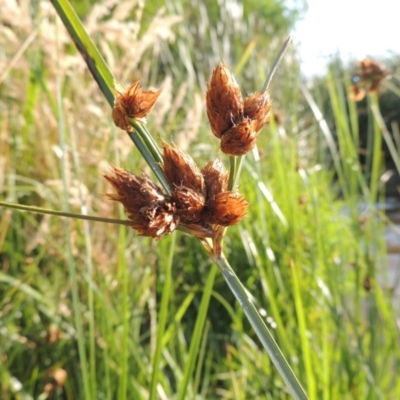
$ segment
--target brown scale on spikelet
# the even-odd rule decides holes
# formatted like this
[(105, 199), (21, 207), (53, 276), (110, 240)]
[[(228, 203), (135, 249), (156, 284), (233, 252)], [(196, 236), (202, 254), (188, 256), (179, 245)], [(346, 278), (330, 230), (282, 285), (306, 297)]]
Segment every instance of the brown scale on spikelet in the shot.
[(243, 116), (243, 106), (242, 95), (238, 84), (232, 73), (229, 70), (223, 63), (219, 63), (213, 72), (211, 80), (208, 86), (206, 97), (207, 113), (212, 131), (215, 136), (219, 139), (233, 125), (239, 123)]
[(267, 92), (263, 92), (251, 94), (243, 101), (240, 89), (234, 77), (225, 65), (220, 63), (213, 72), (206, 94), (207, 113), (212, 131), (215, 136), (221, 139), (221, 150), (225, 153), (230, 155), (237, 156), (245, 154), (254, 147), (258, 133), (270, 117), (271, 100)]
[(201, 171), (204, 177), (205, 184), (207, 193), (207, 200), (211, 199), (219, 193), (227, 191), (228, 185), (229, 174), (224, 171), (223, 165), (221, 161), (217, 159), (209, 162)]
[(205, 199), (202, 193), (196, 192), (196, 191), (185, 186), (179, 186), (173, 191), (172, 195), (172, 199), (176, 205), (176, 212), (180, 219), (182, 223), (189, 224), (195, 223), (198, 224), (202, 221), (202, 214), (205, 204)]
[(258, 134), (258, 133), (255, 129), (256, 121), (245, 118), (237, 125), (233, 126), (230, 130), (225, 133), (221, 139), (221, 150), (226, 154), (237, 156), (243, 155), (247, 153), (254, 148)]
[(264, 92), (256, 93), (247, 96), (244, 102), (244, 116), (251, 120), (255, 121), (254, 130), (258, 133), (269, 120), (270, 118), (270, 114), (269, 112), (271, 108), (272, 102), (270, 101), (270, 97), (268, 93)]
[(179, 225), (179, 217), (176, 213), (176, 209), (174, 204), (169, 197), (164, 195), (161, 189), (151, 181), (149, 177), (145, 174), (142, 179), (129, 172), (117, 167), (113, 167), (110, 174), (104, 176), (112, 185), (116, 190), (118, 194), (106, 194), (110, 199), (121, 202), (125, 208), (128, 218), (132, 223), (132, 228), (136, 229), (139, 235), (146, 236), (150, 236), (154, 238), (159, 238), (168, 233), (172, 232)]
[(122, 129), (126, 131), (132, 131), (133, 129), (129, 122), (129, 118), (134, 118), (142, 123), (146, 123), (146, 117), (154, 105), (160, 94), (162, 89), (156, 91), (150, 90), (143, 90), (140, 86), (140, 80), (131, 85), (125, 90), (119, 85), (115, 89), (115, 98), (112, 116), (115, 124)]
[(244, 197), (236, 192), (227, 191), (229, 175), (224, 170), (222, 162), (219, 160), (213, 160), (206, 165), (202, 170), (207, 191), (207, 200), (203, 212), (203, 222), (213, 225), (229, 226), (238, 223), (247, 213), (248, 202), (244, 198)]
[(163, 163), (161, 167), (168, 182), (172, 188), (177, 187), (184, 186), (197, 192), (205, 195), (204, 177), (196, 164), (190, 156), (177, 148), (172, 146), (165, 142), (163, 142)]
[(223, 192), (216, 195), (207, 202), (204, 212), (203, 217), (204, 222), (224, 226), (229, 226), (238, 223), (247, 213), (248, 203), (243, 196), (237, 193), (228, 191), (229, 192)]

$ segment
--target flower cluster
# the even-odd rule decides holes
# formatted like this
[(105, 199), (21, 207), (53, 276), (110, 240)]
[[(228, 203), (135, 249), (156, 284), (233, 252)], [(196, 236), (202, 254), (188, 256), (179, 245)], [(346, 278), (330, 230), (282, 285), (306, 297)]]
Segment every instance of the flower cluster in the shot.
[(364, 59), (359, 62), (359, 69), (357, 73), (353, 75), (352, 80), (352, 84), (350, 88), (350, 94), (351, 98), (355, 101), (361, 101), (365, 97), (366, 93), (370, 93), (377, 92), (381, 84), (384, 79), (388, 74), (387, 70), (385, 70), (383, 66), (376, 62), (368, 59)]
[(221, 150), (227, 154), (237, 156), (243, 155), (250, 151), (255, 145), (258, 134), (261, 129), (270, 117), (271, 99), (266, 91), (252, 94), (248, 96), (243, 100), (239, 86), (233, 75), (223, 63), (220, 63), (213, 72), (211, 80), (209, 84), (206, 96), (207, 112), (213, 134), (221, 140)]
[[(248, 203), (243, 196), (236, 191), (228, 188), (229, 177), (219, 160), (210, 161), (204, 168), (200, 169), (189, 155), (166, 143), (163, 143), (163, 154), (160, 166), (170, 190), (163, 190), (146, 175), (140, 177), (120, 168), (114, 167), (105, 177), (116, 190), (116, 194), (106, 194), (109, 198), (122, 203), (133, 228), (137, 230), (139, 235), (159, 238), (173, 231), (180, 225), (198, 237), (212, 237), (216, 249), (216, 254), (220, 254), (221, 243), (225, 227), (238, 223), (247, 213)], [(221, 149), (224, 153), (235, 156), (246, 154), (254, 147), (258, 133), (270, 117), (271, 101), (266, 91), (249, 95), (243, 101), (240, 89), (234, 77), (221, 62), (213, 72), (206, 96), (207, 112), (213, 134), (221, 140)], [(143, 124), (161, 91), (146, 91), (136, 82), (126, 89), (119, 87), (115, 89), (115, 102), (112, 115), (116, 125), (125, 131), (132, 131), (130, 117)]]
[(197, 166), (189, 155), (163, 142), (163, 172), (171, 188), (171, 194), (166, 194), (144, 174), (142, 178), (120, 168), (113, 167), (111, 173), (104, 176), (116, 190), (117, 194), (107, 194), (108, 197), (123, 204), (129, 220), (132, 222), (132, 227), (138, 231), (139, 235), (159, 238), (175, 229), (181, 224), (199, 232), (204, 228), (208, 228), (211, 233), (214, 225), (225, 226), (236, 224), (246, 215), (248, 203), (243, 196), (234, 191), (228, 191), (228, 175), (224, 170), (221, 161), (217, 160), (211, 161), (200, 171)]

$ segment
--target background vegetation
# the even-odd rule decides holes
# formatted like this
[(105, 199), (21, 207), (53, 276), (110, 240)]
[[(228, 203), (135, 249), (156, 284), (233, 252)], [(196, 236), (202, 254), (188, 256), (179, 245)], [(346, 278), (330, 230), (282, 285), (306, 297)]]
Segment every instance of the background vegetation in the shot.
[[(219, 274), (208, 288), (214, 269), (196, 241), (179, 233), (158, 241), (137, 237), (133, 231), (120, 226), (69, 220), (0, 208), (0, 398), (5, 399), (151, 399), (249, 399), (253, 398), (288, 399), (287, 390)], [(369, 160), (360, 159), (359, 107), (347, 97), (350, 72), (334, 63), (321, 81), (303, 82), (294, 49), (280, 67), (270, 91), (283, 120), (272, 121), (261, 134), (257, 150), (247, 157), (239, 188), (251, 203), (249, 216), (237, 227), (229, 229), (225, 245), (228, 259), (250, 292), (286, 357), (312, 399), (400, 399), (399, 363), (400, 355), (396, 293), (387, 275), (386, 247), (383, 237), (385, 217), (375, 207), (385, 201), (382, 175), (385, 171), (382, 142), (400, 144), (396, 123), (391, 125), (392, 137), (379, 122), (379, 96), (371, 95), (362, 107), (368, 117), (364, 148)], [(136, 172), (146, 168), (128, 137), (112, 125), (109, 108), (48, 1), (0, 0), (0, 196), (6, 201), (99, 216), (124, 218), (124, 213), (102, 195), (111, 190), (102, 176), (111, 163)], [(147, 126), (157, 139), (172, 141), (192, 155), (201, 166), (215, 156), (222, 157), (205, 118), (204, 89), (211, 71), (221, 58), (234, 70), (244, 92), (259, 90), (282, 41), (304, 6), (300, 1), (290, 13), (281, 1), (271, 1), (259, 11), (256, 1), (243, 8), (240, 2), (172, 1), (160, 8), (156, 2), (106, 0), (102, 2), (75, 2), (87, 28), (117, 79), (127, 84), (140, 77), (144, 86), (163, 87), (163, 92)], [(204, 331), (195, 330), (204, 290), (213, 290)], [(161, 363), (154, 364), (159, 319), (166, 318)], [(398, 100), (398, 77), (395, 72), (386, 93)], [(189, 351), (192, 338), (201, 333), (201, 346), (194, 355)], [(166, 310), (159, 301), (166, 290), (169, 294)], [(152, 378), (154, 370), (161, 371), (156, 382)], [(78, 295), (79, 304), (73, 303), (73, 291)], [(191, 362), (195, 366), (193, 374), (187, 374)]]

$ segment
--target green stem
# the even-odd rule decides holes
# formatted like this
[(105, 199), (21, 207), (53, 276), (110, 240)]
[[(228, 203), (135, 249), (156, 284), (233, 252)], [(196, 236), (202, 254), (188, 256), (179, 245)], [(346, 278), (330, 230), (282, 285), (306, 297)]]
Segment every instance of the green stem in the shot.
[(56, 10), (64, 25), (68, 31), (78, 50), (81, 54), (87, 65), (92, 75), (111, 107), (113, 107), (114, 103), (113, 85), (114, 79), (103, 58), (86, 31), (74, 10), (68, 0), (50, 0)]
[(268, 90), (269, 86), (276, 71), (283, 57), (287, 50), (292, 39), (292, 34), (290, 34), (283, 44), (279, 53), (274, 61), (274, 62), (269, 72), (265, 82), (262, 89), (262, 92)]
[[(132, 222), (128, 220), (113, 219), (72, 213), (53, 210), (34, 206), (30, 206), (0, 201), (0, 206), (21, 211), (27, 211), (33, 213), (45, 214), (58, 216), (63, 217), (89, 221), (116, 224), (128, 226), (132, 226)], [(178, 226), (177, 230), (187, 234), (192, 235), (199, 238), (209, 238), (213, 237), (214, 233), (212, 230), (205, 227), (197, 226), (196, 227), (183, 225)]]
[(235, 180), (237, 173), (237, 157), (233, 156), (230, 156), (229, 158), (230, 164), (230, 168), (228, 186), (228, 190), (232, 190), (234, 186)]
[(267, 351), (272, 361), (282, 377), (294, 399), (299, 400), (304, 400), (308, 399), (307, 395), (299, 382), (280, 349), (256, 308), (250, 299), (248, 294), (237, 276), (231, 267), (227, 259), (222, 254), (221, 258), (214, 258), (215, 263), (217, 264), (227, 283), (245, 313), (247, 318), (255, 331), (263, 346)]
[[(269, 72), (265, 82), (261, 90), (261, 92), (268, 90), (270, 84), (275, 73), (287, 50), (292, 39), (292, 34), (290, 34), (283, 44)], [(230, 169), (229, 182), (228, 186), (229, 190), (232, 190), (236, 184), (240, 175), (244, 160), (244, 156), (238, 157), (237, 161), (232, 155), (230, 158)]]
[(157, 389), (160, 363), (162, 358), (162, 351), (164, 347), (163, 342), (168, 313), (168, 308), (172, 287), (173, 289), (172, 281), (172, 275), (173, 257), (175, 252), (176, 240), (176, 233), (174, 232), (171, 236), (171, 244), (169, 247), (169, 256), (165, 268), (165, 279), (163, 283), (163, 288), (157, 327), (157, 341), (155, 353), (153, 359), (153, 366), (151, 383), (150, 388), (150, 395), (149, 399), (153, 400), (157, 399)]

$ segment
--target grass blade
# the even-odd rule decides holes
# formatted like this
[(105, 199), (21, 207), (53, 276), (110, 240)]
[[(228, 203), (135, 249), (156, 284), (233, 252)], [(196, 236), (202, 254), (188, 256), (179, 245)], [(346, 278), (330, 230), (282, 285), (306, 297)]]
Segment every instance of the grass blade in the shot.
[(68, 0), (50, 0), (56, 10), (64, 25), (68, 31), (78, 50), (81, 54), (87, 65), (93, 77), (99, 86), (111, 107), (114, 105), (114, 96), (113, 91), (114, 79), (103, 58), (87, 33), (71, 5)]
[(183, 400), (188, 398), (187, 389), (190, 378), (193, 372), (196, 360), (200, 347), (201, 340), (207, 315), (208, 308), (216, 275), (217, 275), (218, 269), (215, 265), (213, 265), (208, 275), (198, 313), (191, 341), (184, 377), (180, 386), (179, 391), (178, 400)]
[(163, 342), (165, 333), (165, 329), (168, 313), (168, 308), (171, 291), (173, 287), (172, 282), (172, 273), (173, 257), (175, 252), (176, 238), (176, 233), (173, 233), (171, 237), (168, 260), (165, 266), (165, 281), (163, 285), (163, 290), (158, 317), (157, 332), (156, 348), (153, 360), (153, 366), (150, 390), (150, 399), (157, 399), (157, 391), (159, 368), (162, 352), (164, 346)]

